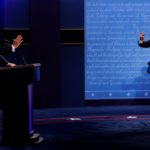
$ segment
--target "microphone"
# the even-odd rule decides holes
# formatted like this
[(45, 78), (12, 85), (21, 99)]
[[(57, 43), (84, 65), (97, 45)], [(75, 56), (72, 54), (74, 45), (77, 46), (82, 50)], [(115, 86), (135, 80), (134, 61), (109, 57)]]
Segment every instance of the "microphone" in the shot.
[(4, 39), (4, 42), (7, 43), (11, 43), (10, 40), (6, 39)]
[(24, 65), (27, 65), (27, 63), (24, 57), (25, 56), (22, 56), (22, 60)]

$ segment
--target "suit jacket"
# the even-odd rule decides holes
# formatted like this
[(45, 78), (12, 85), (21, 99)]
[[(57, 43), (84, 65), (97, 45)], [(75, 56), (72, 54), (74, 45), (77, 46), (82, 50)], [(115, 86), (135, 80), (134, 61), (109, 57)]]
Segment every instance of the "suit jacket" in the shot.
[(0, 56), (0, 66), (7, 66), (8, 62), (9, 63), (1, 54)]
[(149, 48), (150, 46), (150, 40), (146, 41), (145, 40), (142, 44), (138, 42), (139, 46), (145, 48)]
[(10, 42), (6, 42), (1, 45), (3, 46), (0, 46), (0, 66), (6, 66), (9, 62), (1, 55), (4, 55), (12, 53), (12, 46)]

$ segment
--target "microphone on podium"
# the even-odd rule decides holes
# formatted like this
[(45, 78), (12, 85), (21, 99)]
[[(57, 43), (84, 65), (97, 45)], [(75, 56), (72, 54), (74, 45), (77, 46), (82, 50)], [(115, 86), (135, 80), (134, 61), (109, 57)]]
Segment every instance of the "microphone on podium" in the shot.
[(24, 57), (25, 56), (22, 56), (22, 60), (24, 65), (27, 65), (27, 63)]

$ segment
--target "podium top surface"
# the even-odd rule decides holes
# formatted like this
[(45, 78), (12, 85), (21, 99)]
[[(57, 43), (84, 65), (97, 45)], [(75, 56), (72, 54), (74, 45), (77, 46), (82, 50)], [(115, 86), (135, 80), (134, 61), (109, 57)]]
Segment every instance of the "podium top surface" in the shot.
[(17, 65), (13, 67), (0, 67), (0, 71), (5, 70), (12, 70), (22, 68), (30, 68), (34, 67), (32, 68), (41, 67), (41, 64), (39, 63), (33, 63), (33, 64), (19, 65)]
[(16, 84), (20, 82), (21, 83), (31, 83), (35, 81), (39, 81), (40, 79), (40, 68), (41, 64), (39, 63), (32, 63), (34, 64), (18, 65), (14, 67), (1, 67), (0, 70), (0, 82), (5, 84), (7, 81), (7, 83), (11, 83), (14, 82)]

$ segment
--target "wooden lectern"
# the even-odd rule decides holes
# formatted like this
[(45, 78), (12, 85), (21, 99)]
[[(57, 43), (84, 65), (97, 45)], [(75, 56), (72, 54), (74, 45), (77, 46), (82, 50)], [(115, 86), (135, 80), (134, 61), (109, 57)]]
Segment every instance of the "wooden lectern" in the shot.
[(32, 122), (33, 124), (32, 103), (32, 87), (33, 83), (40, 80), (40, 69), (41, 65), (38, 63), (33, 64), (19, 65), (12, 68), (4, 67), (0, 68), (0, 100), (2, 103), (2, 143), (6, 145), (24, 145), (32, 143), (37, 142), (38, 138), (34, 139), (32, 137), (34, 133), (33, 127)]

